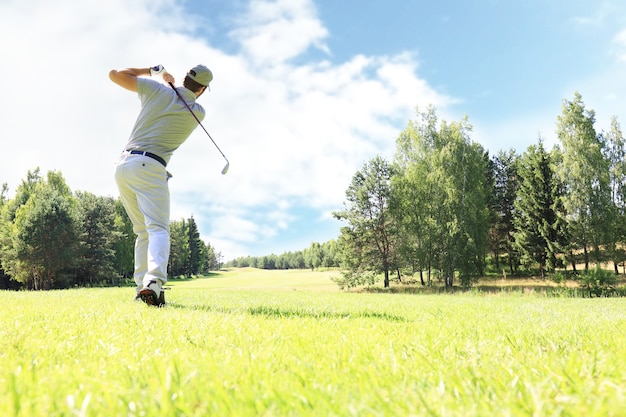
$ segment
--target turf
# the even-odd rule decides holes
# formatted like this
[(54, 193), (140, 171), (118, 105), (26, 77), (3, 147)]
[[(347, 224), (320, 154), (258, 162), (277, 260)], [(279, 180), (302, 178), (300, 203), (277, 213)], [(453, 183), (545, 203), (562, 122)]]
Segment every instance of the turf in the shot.
[[(15, 416), (350, 416), (620, 416), (626, 408), (626, 305), (623, 299), (552, 298), (523, 293), (481, 294), (396, 294), (346, 293), (324, 288), (331, 273), (276, 274), (251, 270), (235, 270), (208, 279), (177, 281), (167, 293), (169, 305), (159, 310), (134, 301), (132, 288), (86, 289), (40, 292), (1, 292), (0, 348), (0, 415)], [(272, 289), (262, 289), (259, 280)]]

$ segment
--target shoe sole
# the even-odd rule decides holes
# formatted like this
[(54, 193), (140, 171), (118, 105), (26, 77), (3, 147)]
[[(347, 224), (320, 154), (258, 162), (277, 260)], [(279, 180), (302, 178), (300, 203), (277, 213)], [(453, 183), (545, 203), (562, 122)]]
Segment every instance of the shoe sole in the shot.
[(152, 290), (148, 288), (144, 288), (139, 292), (139, 296), (144, 303), (151, 306), (159, 306), (159, 300), (155, 292), (155, 291)]

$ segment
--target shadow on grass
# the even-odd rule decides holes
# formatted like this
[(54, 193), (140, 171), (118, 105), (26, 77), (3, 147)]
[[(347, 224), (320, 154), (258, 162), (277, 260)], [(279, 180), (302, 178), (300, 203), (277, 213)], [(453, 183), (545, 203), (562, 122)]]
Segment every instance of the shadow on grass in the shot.
[(589, 298), (600, 297), (606, 298), (611, 297), (626, 297), (626, 288), (610, 289), (600, 295), (591, 293), (588, 289), (577, 287), (567, 287), (561, 286), (522, 283), (518, 285), (478, 284), (471, 287), (463, 287), (459, 286), (447, 287), (439, 285), (428, 286), (412, 285), (393, 286), (389, 288), (372, 287), (359, 290), (363, 292), (376, 293), (429, 295), (430, 294), (453, 294), (500, 295), (515, 294), (554, 297)]
[(391, 314), (372, 311), (346, 312), (341, 312), (325, 310), (317, 310), (293, 309), (269, 306), (264, 306), (244, 307), (240, 308), (234, 307), (225, 307), (201, 305), (186, 305), (175, 303), (171, 303), (167, 307), (176, 308), (183, 308), (202, 311), (230, 314), (248, 314), (254, 316), (264, 316), (268, 318), (283, 319), (287, 318), (346, 319), (369, 318), (395, 322), (407, 322), (406, 317)]
[(168, 277), (168, 283), (169, 281), (178, 282), (182, 282), (193, 281), (201, 279), (212, 278), (216, 277), (220, 275), (218, 272), (209, 272), (202, 275), (201, 275), (189, 277), (182, 276), (176, 277)]
[(398, 322), (403, 321), (407, 321), (405, 317), (393, 315), (388, 313), (383, 313), (371, 311), (360, 311), (355, 313), (327, 311), (326, 310), (318, 311), (296, 310), (286, 309), (274, 307), (262, 306), (247, 308), (247, 312), (252, 315), (261, 315), (269, 317), (283, 318), (288, 317), (330, 318), (336, 319), (341, 318), (372, 318), (390, 321), (394, 321)]

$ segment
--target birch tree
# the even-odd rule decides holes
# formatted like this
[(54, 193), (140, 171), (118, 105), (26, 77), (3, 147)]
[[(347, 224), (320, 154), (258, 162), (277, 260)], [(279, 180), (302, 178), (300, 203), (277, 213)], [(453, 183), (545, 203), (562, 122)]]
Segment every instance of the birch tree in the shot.
[[(582, 251), (585, 270), (589, 270), (590, 252), (592, 250), (596, 261), (602, 261), (599, 249), (610, 240), (609, 235), (613, 222), (611, 211), (609, 171), (609, 164), (603, 153), (605, 146), (602, 136), (597, 134), (595, 127), (595, 111), (586, 109), (580, 94), (576, 92), (572, 101), (564, 100), (562, 106), (562, 113), (558, 118), (558, 135), (562, 148), (562, 160), (559, 166), (559, 174), (565, 186), (564, 205), (568, 215), (571, 233), (571, 241), (574, 251)], [(576, 260), (572, 259), (574, 267)]]

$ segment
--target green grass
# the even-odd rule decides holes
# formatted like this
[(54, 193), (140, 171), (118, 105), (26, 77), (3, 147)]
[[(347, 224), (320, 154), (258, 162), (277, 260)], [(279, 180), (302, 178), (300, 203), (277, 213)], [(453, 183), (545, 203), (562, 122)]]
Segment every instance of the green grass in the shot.
[(267, 290), (271, 289), (284, 290), (338, 291), (338, 286), (330, 278), (339, 276), (341, 272), (334, 270), (324, 271), (298, 270), (276, 270), (270, 271), (252, 268), (233, 268), (211, 275), (210, 279), (195, 279), (171, 280), (167, 285), (176, 288), (215, 289), (260, 289)]
[[(0, 416), (10, 416), (492, 416), (621, 416), (626, 408), (626, 303), (620, 298), (597, 299), (551, 298), (521, 293), (434, 295), (350, 293), (325, 290), (330, 273), (282, 273), (235, 270), (206, 279), (175, 281), (167, 295), (169, 306), (158, 310), (133, 301), (132, 288), (88, 289), (42, 292), (0, 292)], [(259, 281), (272, 290), (261, 289)]]

